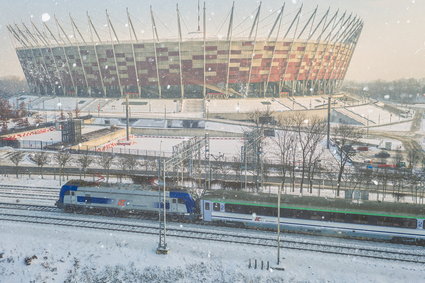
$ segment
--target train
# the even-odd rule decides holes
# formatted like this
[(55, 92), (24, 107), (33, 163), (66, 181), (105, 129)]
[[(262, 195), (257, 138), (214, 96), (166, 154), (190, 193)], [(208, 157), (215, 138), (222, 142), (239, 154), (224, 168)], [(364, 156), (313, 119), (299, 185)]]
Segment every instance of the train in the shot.
[[(59, 194), (59, 198), (56, 204), (58, 207), (70, 212), (81, 210), (87, 210), (105, 212), (112, 214), (137, 213), (143, 212), (146, 213), (157, 213), (159, 208), (163, 205), (162, 199), (163, 195), (158, 193), (158, 189), (152, 186), (142, 186), (135, 184), (114, 184), (82, 181), (78, 180), (71, 180), (62, 186)], [(175, 216), (190, 216), (195, 214), (196, 204), (190, 193), (183, 189), (177, 188), (169, 188), (166, 191), (166, 209), (169, 214)]]
[[(344, 199), (329, 199), (322, 197), (284, 195), (280, 207), (280, 230), (287, 232), (381, 241), (425, 246), (425, 206), (417, 204), (389, 203), (383, 202), (363, 201), (359, 203)], [(166, 205), (167, 215), (176, 218), (200, 222), (204, 224), (221, 225), (249, 228), (273, 230), (277, 230), (277, 196), (272, 194), (225, 190), (214, 190), (207, 193), (196, 201), (189, 191), (183, 188), (171, 188), (166, 189)], [(133, 184), (112, 184), (78, 181), (70, 181), (61, 188), (59, 198), (56, 205), (66, 211), (100, 211), (115, 215), (131, 213), (156, 214), (163, 204), (162, 199), (162, 191), (156, 187), (144, 186)]]
[[(357, 239), (378, 240), (410, 244), (425, 245), (425, 231), (424, 227), (425, 217), (425, 206), (399, 203), (390, 203), (366, 201), (359, 203), (344, 199), (329, 199), (322, 197), (315, 197), (284, 195), (280, 207), (280, 226), (283, 231), (310, 234), (334, 236)], [(277, 229), (277, 196), (262, 193), (250, 194), (243, 192), (215, 191), (204, 196), (200, 202), (203, 221), (221, 223), (228, 223), (244, 227), (272, 229)]]

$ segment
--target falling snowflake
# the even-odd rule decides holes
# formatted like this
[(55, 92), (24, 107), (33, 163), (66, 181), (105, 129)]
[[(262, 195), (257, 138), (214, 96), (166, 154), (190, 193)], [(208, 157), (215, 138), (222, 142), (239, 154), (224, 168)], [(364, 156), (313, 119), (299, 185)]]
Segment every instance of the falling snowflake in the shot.
[(48, 22), (50, 19), (50, 15), (47, 13), (43, 13), (41, 17), (42, 21), (44, 22)]

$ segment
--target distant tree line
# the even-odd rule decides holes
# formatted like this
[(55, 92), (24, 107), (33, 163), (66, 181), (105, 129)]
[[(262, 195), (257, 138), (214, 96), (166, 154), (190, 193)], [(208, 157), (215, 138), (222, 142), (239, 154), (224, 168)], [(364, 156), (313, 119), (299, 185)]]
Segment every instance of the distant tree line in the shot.
[(418, 79), (410, 78), (408, 79), (402, 79), (390, 81), (379, 80), (368, 82), (363, 82), (347, 81), (344, 85), (343, 91), (345, 91), (372, 98), (385, 101), (389, 101), (403, 103), (425, 103), (425, 78)]

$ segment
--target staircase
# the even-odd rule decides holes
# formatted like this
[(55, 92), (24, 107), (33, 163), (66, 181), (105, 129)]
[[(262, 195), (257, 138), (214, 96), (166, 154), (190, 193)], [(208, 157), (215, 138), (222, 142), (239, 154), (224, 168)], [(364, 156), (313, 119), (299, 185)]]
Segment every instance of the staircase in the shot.
[(183, 108), (182, 106), (183, 111), (181, 112), (202, 113), (204, 112), (204, 100), (202, 99), (186, 99), (184, 100), (183, 101)]

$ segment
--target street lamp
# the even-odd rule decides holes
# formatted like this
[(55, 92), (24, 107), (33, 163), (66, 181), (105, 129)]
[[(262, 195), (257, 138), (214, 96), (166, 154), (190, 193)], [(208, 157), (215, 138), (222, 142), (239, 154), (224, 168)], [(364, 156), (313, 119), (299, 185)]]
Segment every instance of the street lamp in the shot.
[(281, 264), (280, 263), (280, 216), (281, 208), (280, 210), (281, 196), (281, 185), (279, 185), (278, 188), (278, 199), (277, 210), (278, 208), (277, 215), (278, 215), (277, 218), (277, 265)]

